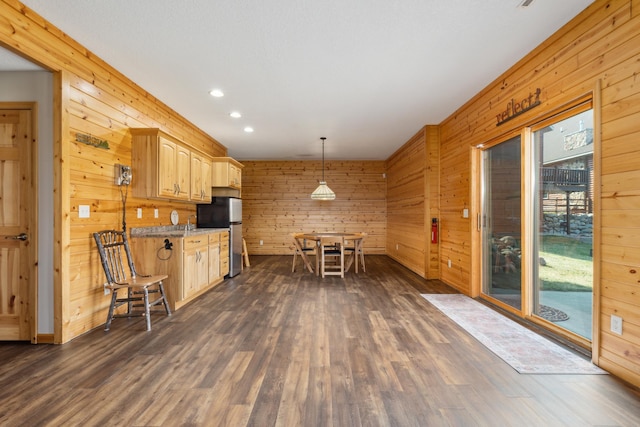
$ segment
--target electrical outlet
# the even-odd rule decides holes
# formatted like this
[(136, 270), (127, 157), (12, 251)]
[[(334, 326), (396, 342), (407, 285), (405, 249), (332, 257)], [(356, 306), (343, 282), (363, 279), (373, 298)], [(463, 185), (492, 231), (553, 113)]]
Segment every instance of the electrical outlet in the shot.
[(110, 290), (111, 289), (107, 288), (107, 283), (105, 283), (103, 284), (104, 290), (104, 294), (105, 296), (110, 294)]
[(469, 218), (469, 209), (465, 208), (464, 210), (463, 208), (463, 218)]
[(90, 216), (90, 206), (88, 205), (79, 205), (78, 210), (78, 214), (79, 218), (89, 218)]
[(154, 209), (154, 218), (159, 218), (159, 211), (158, 209)]
[(621, 335), (622, 335), (623, 319), (620, 317), (615, 315), (611, 315), (611, 322), (610, 326), (611, 332)]
[(447, 263), (448, 264), (448, 268), (451, 268), (452, 266), (452, 261), (449, 259)]
[(137, 218), (140, 219), (142, 218), (142, 208), (137, 208)]
[(260, 246), (264, 245), (263, 244), (263, 240), (260, 240), (259, 243)]
[(396, 244), (395, 249), (398, 250), (399, 250), (399, 244)]

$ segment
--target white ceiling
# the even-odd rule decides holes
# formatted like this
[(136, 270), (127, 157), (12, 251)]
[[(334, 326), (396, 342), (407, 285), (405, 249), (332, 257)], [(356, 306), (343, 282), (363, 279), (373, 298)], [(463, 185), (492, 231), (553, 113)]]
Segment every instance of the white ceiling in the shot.
[[(529, 7), (521, 7), (522, 0), (188, 0), (22, 0), (25, 4), (227, 147), (230, 155), (238, 159), (318, 159), (321, 153), (320, 137), (326, 136), (326, 159), (385, 159), (425, 125), (439, 123), (586, 7), (592, 0), (535, 0)], [(212, 98), (207, 92), (216, 87), (226, 92), (223, 98)], [(234, 109), (244, 114), (237, 120), (228, 115)], [(247, 124), (256, 130), (251, 135), (242, 131)], [(0, 67), (7, 59), (0, 54)]]

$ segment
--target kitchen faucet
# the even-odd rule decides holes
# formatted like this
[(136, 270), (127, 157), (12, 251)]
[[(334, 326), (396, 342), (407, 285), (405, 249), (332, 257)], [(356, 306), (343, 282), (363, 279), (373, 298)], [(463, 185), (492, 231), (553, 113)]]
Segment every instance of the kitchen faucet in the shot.
[(189, 231), (196, 227), (192, 227), (191, 221), (190, 223), (192, 217), (196, 219), (197, 219), (196, 215), (193, 214), (188, 217), (188, 219), (186, 229), (186, 231)]

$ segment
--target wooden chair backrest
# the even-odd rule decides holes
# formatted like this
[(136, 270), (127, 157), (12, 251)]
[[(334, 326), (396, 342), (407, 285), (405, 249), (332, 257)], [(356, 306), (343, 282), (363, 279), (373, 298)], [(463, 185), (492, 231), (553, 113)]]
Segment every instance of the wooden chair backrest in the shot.
[(127, 238), (126, 232), (113, 230), (106, 230), (98, 232), (92, 234), (96, 242), (100, 256), (103, 269), (108, 283), (122, 283), (127, 281), (128, 277), (135, 278), (136, 273)]
[(320, 241), (320, 245), (323, 249), (329, 247), (339, 247), (344, 248), (345, 242), (345, 238), (341, 236), (328, 236), (326, 237), (321, 237)]

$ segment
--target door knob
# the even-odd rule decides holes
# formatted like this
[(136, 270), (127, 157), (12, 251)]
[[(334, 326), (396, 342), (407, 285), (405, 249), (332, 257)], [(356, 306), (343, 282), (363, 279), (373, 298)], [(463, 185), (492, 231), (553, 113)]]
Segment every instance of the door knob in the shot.
[(5, 239), (18, 240), (25, 241), (29, 238), (28, 237), (26, 233), (21, 233), (21, 234), (13, 236), (6, 236)]

